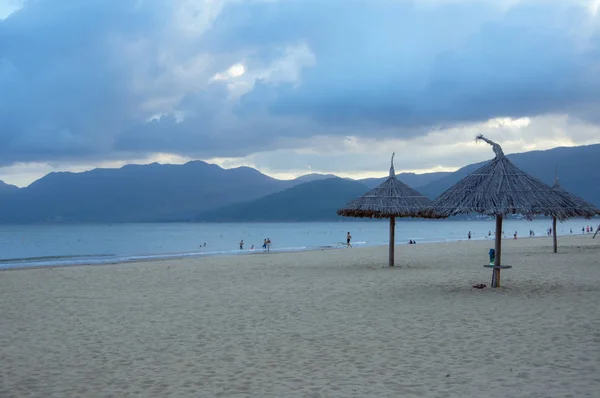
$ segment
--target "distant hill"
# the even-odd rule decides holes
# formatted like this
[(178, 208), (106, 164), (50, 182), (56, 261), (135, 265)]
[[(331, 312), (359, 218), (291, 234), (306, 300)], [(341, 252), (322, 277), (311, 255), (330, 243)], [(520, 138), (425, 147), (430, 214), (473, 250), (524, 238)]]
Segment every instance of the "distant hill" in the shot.
[[(252, 168), (242, 167), (228, 170), (198, 160), (181, 165), (128, 165), (118, 169), (97, 169), (81, 173), (51, 173), (23, 189), (0, 182), (0, 223), (91, 222), (103, 223), (189, 221), (194, 220), (233, 221), (237, 220), (272, 221), (315, 220), (338, 219), (334, 212), (348, 201), (382, 182), (384, 178), (357, 181), (317, 174), (312, 174), (288, 181), (274, 179)], [(557, 164), (561, 185), (567, 190), (595, 204), (600, 207), (600, 144), (587, 146), (562, 148), (507, 155), (517, 166), (548, 184), (552, 184)], [(470, 172), (481, 166), (484, 162), (467, 166), (453, 173), (435, 173), (423, 174), (401, 173), (398, 178), (433, 199)]]
[[(397, 175), (397, 178), (404, 183), (416, 189), (417, 189), (451, 174), (451, 172), (434, 172), (432, 173), (417, 174), (413, 173), (401, 173)], [(379, 185), (389, 177), (387, 175), (379, 178), (370, 178), (358, 180), (356, 180), (363, 183), (370, 188), (374, 188)]]
[[(233, 206), (225, 207), (205, 216), (202, 220), (209, 221), (271, 221), (332, 220), (337, 219), (334, 212), (350, 200), (359, 196), (380, 183), (387, 177), (379, 179), (367, 179), (356, 181), (346, 181), (338, 178), (303, 184), (266, 197)], [(595, 164), (600, 155), (600, 144), (584, 147), (558, 148), (551, 150), (507, 155), (518, 167), (549, 184), (553, 183), (556, 164), (559, 164), (559, 174), (561, 185), (571, 192), (595, 204), (600, 206), (600, 171), (596, 171)], [(462, 178), (482, 166), (485, 162), (468, 165), (453, 173), (433, 173), (421, 175), (406, 173), (400, 174), (399, 178), (404, 182), (415, 187), (422, 193), (433, 199)], [(331, 198), (321, 207), (317, 207), (313, 198), (318, 197), (318, 191), (321, 197)], [(424, 186), (419, 187), (413, 184), (429, 180), (430, 182)], [(356, 182), (362, 185), (351, 185)]]
[[(557, 165), (561, 186), (570, 192), (581, 197), (600, 207), (600, 144), (586, 146), (572, 147), (561, 147), (543, 151), (536, 151), (506, 155), (510, 160), (521, 169), (548, 184), (553, 185)], [(466, 166), (452, 173), (434, 181), (419, 189), (421, 193), (433, 199), (467, 175), (486, 163), (486, 161)], [(494, 157), (490, 150), (490, 158)]]
[(15, 192), (19, 190), (19, 188), (13, 185), (7, 184), (0, 180), (0, 193)]
[(310, 173), (312, 174), (303, 175), (292, 180), (295, 183), (299, 184), (314, 181), (327, 179), (334, 178), (338, 177), (332, 174), (328, 174)]
[[(413, 173), (401, 173), (396, 176), (403, 182), (414, 188), (418, 188), (426, 185), (434, 181), (451, 174), (450, 172), (436, 172), (432, 173), (417, 174)], [(333, 178), (338, 176), (331, 174), (326, 174), (312, 173), (310, 174), (304, 175), (292, 180), (295, 183), (300, 183)], [(384, 182), (388, 177), (387, 173), (382, 173), (382, 177), (359, 179), (344, 178), (347, 180), (356, 181), (364, 184), (370, 189), (374, 188)]]
[(255, 199), (291, 187), (293, 182), (276, 180), (251, 168), (243, 167), (227, 170), (198, 160), (181, 165), (163, 165), (156, 163), (148, 165), (128, 165), (118, 169), (98, 169), (81, 173), (51, 173), (25, 188), (20, 189), (13, 195), (3, 195), (0, 199), (0, 222), (6, 223), (39, 222), (126, 222), (179, 221), (188, 220), (201, 211), (210, 210), (228, 204)]
[[(0, 183), (0, 223), (102, 223), (191, 221), (199, 214), (209, 213), (216, 209), (233, 204), (251, 201), (307, 182), (324, 181), (336, 176), (312, 173), (292, 180), (278, 180), (265, 175), (254, 169), (246, 167), (227, 169), (200, 161), (195, 161), (180, 165), (164, 165), (156, 163), (145, 165), (127, 165), (117, 169), (97, 169), (80, 173), (63, 172), (47, 174), (24, 189)], [(360, 195), (369, 188), (358, 183), (361, 188)]]
[(335, 177), (329, 179), (313, 181), (301, 184), (288, 189), (250, 202), (227, 206), (214, 211), (201, 214), (197, 220), (212, 222), (233, 222), (306, 221), (324, 221), (341, 219), (336, 214), (337, 210), (351, 200), (365, 193), (369, 189), (364, 184)]

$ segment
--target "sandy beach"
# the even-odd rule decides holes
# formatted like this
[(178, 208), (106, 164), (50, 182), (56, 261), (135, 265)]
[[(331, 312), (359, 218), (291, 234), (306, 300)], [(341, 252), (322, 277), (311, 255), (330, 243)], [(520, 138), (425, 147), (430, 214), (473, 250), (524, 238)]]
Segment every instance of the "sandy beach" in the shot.
[(502, 273), (502, 289), (472, 289), (474, 283), (490, 283), (491, 270), (483, 268), (492, 241), (470, 241), (396, 246), (397, 268), (387, 268), (387, 247), (189, 259), (125, 264), (0, 271), (0, 397), (421, 397), (596, 397), (600, 388), (600, 239), (585, 235), (559, 238), (559, 254), (552, 254), (551, 238), (504, 240), (503, 263), (515, 267)]

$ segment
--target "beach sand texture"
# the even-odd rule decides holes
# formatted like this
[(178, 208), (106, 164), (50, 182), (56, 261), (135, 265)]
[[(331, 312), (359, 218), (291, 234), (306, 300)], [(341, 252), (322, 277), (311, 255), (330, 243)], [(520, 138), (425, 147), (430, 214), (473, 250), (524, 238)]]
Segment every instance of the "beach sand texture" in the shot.
[(0, 272), (0, 397), (9, 397), (437, 397), (598, 397), (600, 386), (600, 240), (586, 236), (560, 237), (558, 254), (552, 254), (551, 238), (504, 240), (503, 263), (515, 267), (502, 273), (502, 289), (471, 289), (475, 283), (490, 283), (492, 270), (483, 268), (492, 240), (396, 246), (397, 268), (387, 268), (387, 247), (189, 259), (102, 266), (85, 266)]

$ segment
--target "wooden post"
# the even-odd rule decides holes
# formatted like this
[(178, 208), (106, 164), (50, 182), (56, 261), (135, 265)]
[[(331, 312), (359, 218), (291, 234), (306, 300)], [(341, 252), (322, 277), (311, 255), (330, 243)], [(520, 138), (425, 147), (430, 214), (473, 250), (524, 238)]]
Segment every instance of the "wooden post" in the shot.
[(394, 256), (395, 230), (395, 217), (391, 217), (390, 220), (390, 232), (389, 253), (389, 266), (392, 267), (394, 266)]
[(502, 215), (496, 215), (496, 226), (495, 249), (495, 259), (493, 271), (492, 286), (493, 288), (500, 287), (500, 277), (501, 255), (501, 250), (502, 228), (502, 223), (503, 219)]
[(553, 217), (552, 221), (553, 237), (553, 252), (556, 253), (557, 253), (557, 234), (556, 227), (557, 221), (556, 217)]
[(595, 234), (594, 232), (593, 239), (594, 239), (598, 233), (598, 232), (600, 229), (600, 223), (596, 229)]

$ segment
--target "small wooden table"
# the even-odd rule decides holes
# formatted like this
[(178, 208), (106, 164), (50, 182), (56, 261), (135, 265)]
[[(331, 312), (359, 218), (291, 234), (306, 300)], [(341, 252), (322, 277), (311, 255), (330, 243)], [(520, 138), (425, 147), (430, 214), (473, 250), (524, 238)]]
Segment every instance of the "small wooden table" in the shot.
[[(499, 275), (500, 277), (500, 271), (496, 272), (496, 270), (507, 269), (511, 269), (512, 267), (513, 266), (504, 265), (498, 266), (487, 264), (484, 265), (485, 268), (492, 268), (493, 270), (491, 286), (493, 288), (499, 287), (500, 285), (500, 280)], [(496, 278), (496, 275), (498, 275), (498, 278)]]

